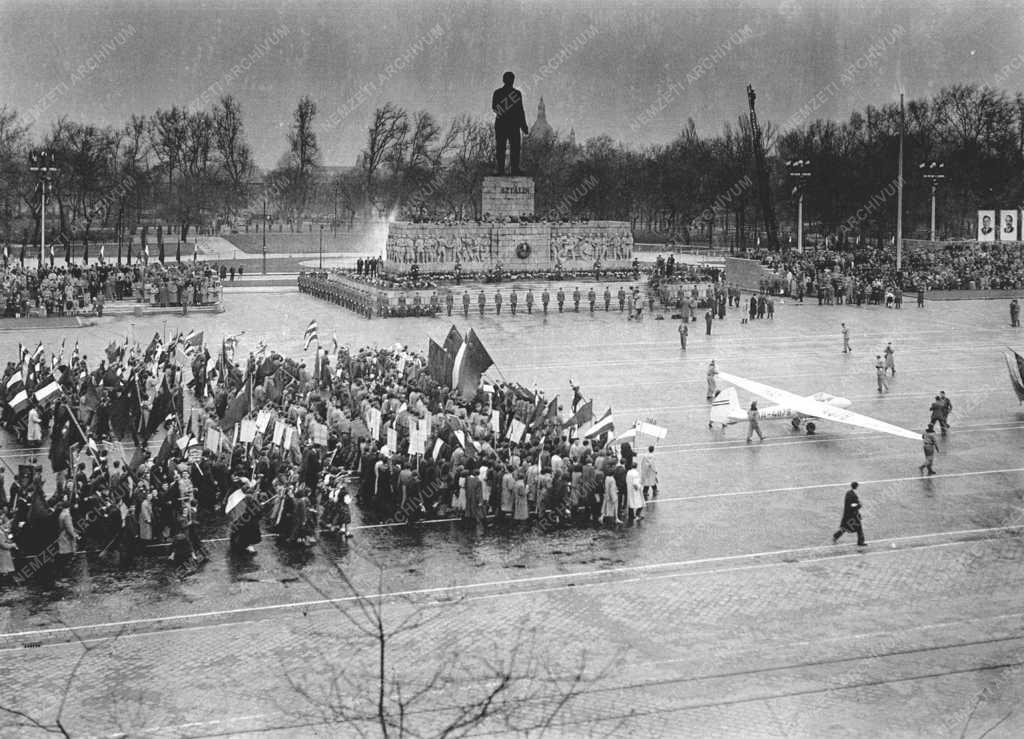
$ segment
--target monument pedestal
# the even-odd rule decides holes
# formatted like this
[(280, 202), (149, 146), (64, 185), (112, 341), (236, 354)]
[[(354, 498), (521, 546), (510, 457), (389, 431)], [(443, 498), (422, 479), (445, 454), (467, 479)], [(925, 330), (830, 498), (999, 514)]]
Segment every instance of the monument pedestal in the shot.
[(388, 225), (384, 271), (390, 274), (408, 274), (414, 267), (419, 274), (453, 274), (457, 265), (463, 275), (480, 274), (499, 266), (507, 273), (548, 273), (559, 267), (567, 272), (592, 270), (598, 262), (604, 270), (630, 269), (633, 256), (633, 241), (630, 222), (534, 220), (535, 204), (534, 180), (530, 177), (505, 177), (489, 176), (484, 178), (481, 190), (482, 220), (451, 223), (421, 223), (395, 222)]
[(532, 177), (488, 176), (483, 179), (481, 198), (481, 213), (497, 218), (507, 217), (533, 216), (535, 207), (535, 194), (534, 181)]

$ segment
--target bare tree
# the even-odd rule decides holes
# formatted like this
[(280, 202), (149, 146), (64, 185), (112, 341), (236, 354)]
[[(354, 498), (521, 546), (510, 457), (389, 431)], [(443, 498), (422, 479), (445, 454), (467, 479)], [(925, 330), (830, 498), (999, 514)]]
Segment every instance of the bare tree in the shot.
[(60, 698), (51, 718), (44, 716), (0, 698), (0, 715), (10, 716), (10, 723), (5, 722), (5, 728), (28, 730), (34, 730), (48, 734), (63, 736), (70, 739), (72, 735), (66, 723), (67, 719), (65, 713), (68, 703), (74, 692), (75, 683), (79, 672), (88, 657), (93, 653), (116, 642), (126, 630), (122, 626), (116, 633), (108, 638), (97, 641), (92, 639), (88, 642), (74, 629), (61, 620), (57, 620), (70, 633), (81, 650), (74, 664), (55, 692)]
[(19, 227), (18, 219), (19, 201), (27, 189), (29, 181), (26, 163), (30, 144), (28, 133), (29, 129), (21, 120), (17, 112), (4, 106), (0, 106), (0, 235), (6, 241), (12, 238)]
[(223, 96), (213, 110), (214, 141), (220, 162), (226, 187), (223, 192), (221, 206), (227, 214), (232, 214), (245, 205), (248, 199), (247, 183), (251, 180), (254, 170), (254, 164), (251, 150), (245, 139), (241, 108), (236, 100), (231, 96)]
[(409, 128), (408, 118), (405, 111), (388, 102), (383, 107), (376, 109), (371, 127), (368, 132), (367, 147), (362, 151), (360, 164), (363, 171), (365, 185), (364, 194), (366, 206), (371, 209), (376, 202), (377, 173), (385, 162), (394, 161), (397, 155), (404, 151)]
[[(566, 674), (551, 668), (544, 649), (533, 648), (542, 642), (529, 630), (520, 630), (505, 657), (467, 653), (453, 644), (446, 650), (433, 634), (452, 622), (452, 609), (460, 606), (456, 600), (433, 608), (403, 598), (389, 599), (385, 589), (385, 569), (373, 562), (377, 572), (376, 593), (367, 596), (327, 551), (322, 554), (351, 596), (343, 599), (333, 598), (301, 571), (297, 575), (333, 604), (343, 621), (319, 634), (331, 647), (321, 651), (316, 677), (310, 674), (308, 662), (297, 670), (286, 669), (286, 677), (294, 693), (281, 702), (285, 712), (317, 712), (322, 722), (364, 735), (391, 737), (421, 736), (462, 737), (489, 728), (539, 735), (549, 730), (586, 688), (604, 679), (607, 670), (592, 670), (585, 651), (580, 653), (577, 665)], [(396, 664), (398, 646), (418, 638), (434, 645), (430, 664)], [(303, 700), (302, 706), (295, 705), (295, 695)], [(355, 657), (362, 654), (369, 656), (365, 661)]]

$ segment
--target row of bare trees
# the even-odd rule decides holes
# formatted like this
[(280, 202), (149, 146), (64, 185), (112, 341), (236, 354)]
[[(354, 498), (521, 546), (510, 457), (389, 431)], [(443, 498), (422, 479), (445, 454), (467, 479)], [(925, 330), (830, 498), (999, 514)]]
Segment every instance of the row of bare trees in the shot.
[[(461, 115), (444, 124), (427, 111), (410, 112), (390, 102), (373, 111), (357, 166), (326, 175), (320, 150), (316, 103), (307, 96), (299, 100), (279, 165), (261, 177), (254, 166), (238, 103), (228, 95), (207, 111), (159, 110), (149, 117), (134, 116), (122, 129), (105, 128), (61, 118), (39, 144), (54, 153), (59, 171), (50, 194), (60, 214), (54, 229), (86, 239), (94, 229), (128, 228), (156, 218), (187, 233), (192, 225), (217, 225), (259, 212), (263, 198), (272, 217), (297, 223), (304, 218), (339, 221), (395, 215), (480, 217), (480, 183), (492, 166), (493, 133), (489, 123)], [(725, 232), (736, 246), (750, 244), (761, 231), (761, 216), (752, 169), (751, 130), (746, 114), (714, 136), (702, 135), (688, 119), (673, 141), (639, 149), (601, 134), (580, 144), (559, 135), (526, 137), (523, 146), (523, 162), (536, 181), (537, 211), (544, 214), (630, 221), (637, 232), (662, 232), (682, 241), (700, 241)], [(918, 163), (942, 160), (947, 177), (940, 190), (939, 231), (944, 237), (969, 235), (976, 209), (1013, 207), (1024, 201), (1024, 97), (976, 85), (959, 85), (941, 90), (933, 98), (909, 101), (905, 115), (905, 222), (908, 235), (928, 230), (930, 183), (917, 175)], [(784, 164), (789, 159), (810, 160), (811, 176), (805, 187), (805, 218), (813, 231), (882, 238), (892, 234), (896, 220), (895, 199), (879, 204), (877, 195), (895, 179), (900, 121), (898, 104), (852, 112), (848, 121), (812, 120), (781, 133), (769, 122), (762, 126), (773, 194), (784, 236), (795, 229), (797, 196)], [(15, 112), (0, 107), (0, 237), (10, 241), (38, 237), (38, 181), (26, 168), (31, 134)]]
[(208, 111), (191, 111), (175, 106), (146, 117), (133, 115), (123, 127), (102, 127), (61, 117), (41, 140), (33, 143), (29, 130), (15, 111), (0, 107), (0, 237), (7, 241), (35, 241), (39, 235), (41, 182), (29, 168), (30, 153), (44, 150), (56, 169), (47, 190), (47, 199), (56, 210), (56, 223), (47, 222), (48, 230), (69, 239), (89, 239), (94, 230), (101, 230), (106, 239), (133, 229), (142, 223), (159, 221), (173, 227), (185, 238), (192, 226), (213, 222), (247, 206), (254, 167), (251, 149), (246, 142), (241, 109), (233, 97), (225, 96)]

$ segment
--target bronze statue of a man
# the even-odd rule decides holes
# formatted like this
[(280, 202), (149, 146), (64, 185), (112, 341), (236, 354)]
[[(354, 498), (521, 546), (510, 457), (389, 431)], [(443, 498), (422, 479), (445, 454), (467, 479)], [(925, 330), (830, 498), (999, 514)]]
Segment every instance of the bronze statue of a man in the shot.
[(520, 132), (525, 135), (529, 133), (526, 121), (521, 92), (513, 87), (515, 75), (510, 71), (503, 74), (503, 86), (494, 91), (492, 98), (492, 108), (495, 114), (496, 158), (496, 175), (505, 176), (505, 149), (508, 144), (511, 170), (511, 176), (520, 176), (524, 173), (520, 169), (520, 151), (521, 145)]

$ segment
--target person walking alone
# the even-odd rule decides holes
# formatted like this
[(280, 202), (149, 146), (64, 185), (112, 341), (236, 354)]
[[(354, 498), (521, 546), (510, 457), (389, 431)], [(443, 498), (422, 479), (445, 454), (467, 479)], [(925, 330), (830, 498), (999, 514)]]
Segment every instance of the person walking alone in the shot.
[(751, 443), (753, 433), (757, 433), (759, 440), (763, 442), (764, 437), (759, 427), (757, 401), (752, 401), (748, 413), (748, 434), (746, 440), (747, 443)]
[(859, 486), (857, 482), (852, 482), (850, 489), (845, 493), (843, 513), (839, 528), (833, 535), (832, 540), (835, 545), (844, 533), (857, 533), (857, 546), (867, 546), (863, 533), (861, 515), (861, 505), (857, 491)]
[(878, 392), (881, 393), (888, 390), (888, 386), (885, 373), (885, 366), (883, 361), (881, 355), (876, 355), (876, 360), (875, 367), (876, 371), (877, 387)]
[(929, 475), (935, 474), (933, 467), (934, 454), (938, 451), (937, 441), (934, 432), (934, 427), (930, 423), (922, 435), (923, 449), (925, 460), (924, 464), (919, 466), (919, 471), (923, 474), (926, 467)]
[(850, 345), (849, 334), (849, 330), (846, 326), (845, 323), (841, 323), (841, 329), (843, 344), (843, 353), (849, 353), (853, 351)]
[(716, 377), (718, 373), (717, 369), (715, 365), (715, 360), (711, 360), (706, 374), (707, 386), (707, 394), (706, 399), (710, 401), (713, 399), (717, 391), (716, 386)]
[(654, 459), (655, 446), (649, 445), (646, 454), (641, 454), (639, 458), (640, 475), (642, 488), (642, 494), (645, 499), (649, 499), (649, 494), (658, 497), (658, 479), (657, 470)]
[(884, 369), (886, 372), (891, 371), (893, 378), (895, 374), (894, 355), (894, 350), (890, 341), (884, 351)]
[(679, 324), (678, 331), (681, 345), (681, 349), (685, 351), (687, 342), (688, 332), (688, 325), (685, 319)]

